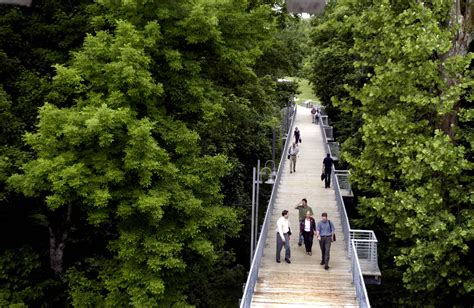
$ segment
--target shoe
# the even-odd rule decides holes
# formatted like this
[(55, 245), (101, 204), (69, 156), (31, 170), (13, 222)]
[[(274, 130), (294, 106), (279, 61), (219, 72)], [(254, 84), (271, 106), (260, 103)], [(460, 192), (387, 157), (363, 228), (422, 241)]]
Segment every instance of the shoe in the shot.
[(281, 261), (280, 260), (276, 260), (277, 263), (281, 263)]
[(322, 261), (321, 260), (320, 265), (324, 265), (325, 263), (326, 262)]
[(306, 252), (306, 255), (309, 255), (309, 252)]
[(312, 256), (312, 252), (308, 252), (308, 255), (311, 256)]
[(298, 246), (301, 247), (302, 245), (302, 243), (300, 242), (298, 242)]
[(330, 269), (329, 268), (329, 266), (327, 265), (323, 268), (326, 270)]
[(292, 172), (293, 171), (290, 171), (290, 175)]
[(289, 259), (285, 258), (286, 263), (291, 264), (291, 261)]
[(296, 170), (293, 170), (293, 172), (296, 172)]

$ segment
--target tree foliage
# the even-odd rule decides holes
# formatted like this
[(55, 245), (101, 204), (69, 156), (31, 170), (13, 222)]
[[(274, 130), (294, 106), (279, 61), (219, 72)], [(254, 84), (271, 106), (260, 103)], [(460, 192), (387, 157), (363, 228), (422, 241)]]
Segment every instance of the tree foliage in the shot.
[[(246, 238), (236, 243), (228, 239), (238, 236), (246, 217), (249, 192), (245, 180), (257, 157), (264, 159), (270, 155), (271, 129), (275, 127), (279, 113), (277, 74), (285, 74), (298, 65), (297, 61), (283, 61), (266, 70), (262, 65), (282, 39), (276, 37), (278, 16), (267, 3), (224, 0), (175, 2), (103, 1), (91, 5), (87, 2), (69, 2), (69, 14), (58, 3), (53, 11), (58, 22), (24, 18), (29, 14), (47, 15), (43, 6), (22, 9), (12, 8), (3, 18), (15, 16), (30, 28), (43, 29), (53, 38), (57, 30), (62, 35), (43, 58), (27, 59), (35, 52), (9, 53), (4, 63), (25, 63), (24, 67), (12, 73), (0, 94), (2, 117), (9, 123), (2, 127), (2, 156), (0, 168), (10, 171), (2, 174), (11, 211), (18, 212), (18, 219), (35, 226), (25, 231), (40, 230), (32, 237), (38, 241), (23, 250), (25, 265), (14, 263), (9, 252), (0, 256), (0, 264), (12, 265), (26, 279), (16, 280), (8, 266), (0, 273), (1, 303), (63, 304), (69, 301), (75, 306), (168, 306), (172, 305), (231, 306), (237, 302), (245, 272), (240, 263)], [(14, 110), (24, 101), (24, 114)], [(8, 20), (3, 26), (15, 33)], [(8, 231), (16, 230), (13, 219)], [(85, 23), (80, 27), (72, 26), (79, 21)], [(18, 249), (13, 240), (8, 246)]]
[[(320, 33), (316, 34), (314, 65), (321, 65), (327, 59), (334, 61), (326, 74), (314, 79), (317, 90), (327, 87), (332, 89), (325, 101), (330, 101), (339, 109), (361, 119), (361, 126), (358, 130), (359, 139), (347, 139), (343, 156), (352, 167), (352, 180), (366, 197), (361, 200), (359, 209), (367, 223), (380, 219), (398, 247), (392, 251), (396, 266), (401, 270), (403, 286), (409, 293), (393, 299), (389, 303), (421, 304), (472, 304), (473, 281), (472, 276), (471, 246), (474, 236), (472, 202), (472, 92), (474, 81), (472, 72), (473, 54), (468, 52), (469, 36), (463, 36), (463, 32), (471, 17), (467, 6), (456, 13), (455, 1), (410, 2), (376, 1), (339, 1), (315, 29), (334, 36), (330, 42), (322, 42)], [(331, 78), (339, 75), (336, 85), (331, 87)]]

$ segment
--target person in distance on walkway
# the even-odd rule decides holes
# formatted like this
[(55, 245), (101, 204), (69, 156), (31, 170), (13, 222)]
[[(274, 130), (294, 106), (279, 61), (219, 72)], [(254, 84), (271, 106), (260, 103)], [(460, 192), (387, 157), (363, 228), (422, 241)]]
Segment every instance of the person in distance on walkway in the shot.
[(331, 176), (332, 166), (334, 163), (333, 159), (331, 158), (329, 152), (326, 157), (326, 158), (323, 159), (323, 172), (325, 176), (325, 188), (330, 188), (330, 184)]
[[(311, 217), (313, 214), (313, 212), (311, 207), (307, 205), (307, 199), (305, 198), (303, 198), (301, 202), (296, 205), (295, 208), (299, 210), (299, 220), (300, 224), (305, 220), (306, 212), (310, 211)], [(300, 238), (299, 236), (298, 246), (301, 246), (303, 242), (304, 238), (303, 237), (303, 233), (300, 232)]]
[(301, 143), (301, 135), (299, 130), (297, 126), (294, 131), (294, 135), (295, 141), (296, 144)]
[(277, 243), (276, 252), (276, 262), (280, 264), (280, 256), (283, 245), (285, 246), (285, 260), (287, 263), (291, 263), (290, 259), (291, 257), (290, 244), (290, 240), (291, 230), (290, 223), (288, 219), (288, 210), (282, 210), (282, 216), (277, 220), (276, 237), (276, 245)]
[(311, 111), (312, 117), (312, 123), (315, 123), (315, 116), (317, 111), (315, 107), (313, 106)]
[(320, 111), (318, 110), (316, 110), (316, 112), (314, 116), (315, 118), (315, 123), (318, 124), (319, 124), (320, 115)]
[(329, 269), (330, 249), (333, 237), (335, 233), (335, 229), (334, 225), (331, 221), (327, 219), (327, 213), (323, 211), (322, 216), (322, 220), (318, 222), (316, 229), (317, 238), (319, 242), (322, 255), (322, 260), (320, 264), (326, 266), (324, 267), (327, 271)]
[(306, 213), (306, 215), (304, 220), (300, 222), (300, 231), (303, 235), (306, 252), (307, 255), (311, 256), (312, 254), (312, 250), (314, 234), (316, 233), (316, 224), (311, 212), (308, 210)]
[(295, 172), (296, 172), (296, 164), (297, 156), (299, 153), (299, 149), (297, 144), (295, 143), (293, 143), (293, 144), (290, 148), (288, 153), (290, 161), (290, 173)]

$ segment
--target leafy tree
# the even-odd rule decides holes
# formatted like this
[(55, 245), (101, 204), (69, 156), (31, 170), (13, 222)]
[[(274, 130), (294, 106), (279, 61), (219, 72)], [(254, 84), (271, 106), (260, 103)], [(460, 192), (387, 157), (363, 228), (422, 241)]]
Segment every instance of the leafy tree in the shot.
[[(169, 0), (155, 3), (103, 1), (95, 8), (92, 23), (97, 33), (88, 35), (82, 47), (67, 65), (56, 65), (56, 75), (39, 113), (36, 131), (26, 134), (25, 140), (36, 156), (22, 166), (22, 171), (9, 178), (9, 185), (30, 198), (29, 202), (39, 204), (37, 216), (49, 230), (50, 266), (59, 279), (65, 279), (73, 305), (120, 305), (147, 306), (181, 304), (217, 305), (218, 297), (205, 298), (212, 286), (196, 283), (206, 278), (213, 287), (223, 284), (223, 277), (229, 277), (233, 285), (241, 285), (242, 267), (231, 268), (232, 253), (221, 251), (228, 236), (236, 236), (240, 228), (238, 214), (243, 215), (242, 207), (248, 197), (242, 196), (244, 173), (261, 153), (270, 153), (268, 136), (278, 110), (274, 103), (276, 85), (272, 78), (258, 76), (254, 70), (257, 60), (273, 44), (274, 18), (269, 6), (256, 6), (249, 11), (244, 3), (232, 1), (197, 1), (178, 3)], [(108, 249), (88, 250), (76, 258), (68, 257), (68, 252), (83, 246), (86, 239), (102, 243)], [(236, 188), (226, 188), (224, 197), (220, 188), (237, 173)], [(214, 267), (227, 269), (221, 275)], [(235, 292), (228, 300), (236, 303)], [(234, 208), (223, 206), (224, 200)], [(82, 238), (78, 229), (86, 231)]]
[(69, 52), (79, 46), (89, 26), (89, 16), (86, 11), (86, 6), (92, 1), (56, 1), (34, 1), (33, 7), (1, 6), (0, 17), (0, 152), (0, 232), (3, 236), (0, 237), (2, 273), (0, 279), (1, 307), (9, 303), (20, 305), (24, 303), (35, 306), (54, 303), (60, 293), (64, 293), (60, 281), (52, 279), (48, 264), (48, 234), (43, 223), (39, 203), (25, 201), (24, 197), (10, 190), (6, 184), (7, 179), (14, 173), (19, 171), (20, 166), (32, 157), (31, 151), (23, 145), (22, 136), (25, 131), (34, 130), (38, 109), (43, 103), (44, 97), (48, 91), (49, 81), (53, 72), (52, 64), (66, 62)]
[[(144, 52), (147, 45), (155, 43), (159, 33), (156, 22), (148, 24), (142, 33), (129, 23), (119, 22), (114, 36), (103, 31), (87, 38), (82, 51), (77, 53), (70, 67), (58, 66), (55, 82), (60, 87), (67, 85), (75, 92), (77, 105), (61, 108), (48, 104), (41, 108), (38, 131), (25, 137), (39, 157), (23, 166), (24, 174), (12, 176), (11, 183), (28, 196), (46, 195), (45, 201), (52, 215), (65, 208), (64, 218), (55, 231), (53, 225), (59, 218), (49, 221), (50, 237), (53, 242), (51, 261), (53, 270), (58, 274), (63, 270), (62, 259), (68, 233), (67, 229), (73, 209), (87, 211), (89, 224), (98, 225), (115, 220), (118, 238), (110, 243), (110, 249), (116, 256), (101, 270), (99, 278), (107, 291), (106, 302), (112, 304), (150, 305), (158, 300), (171, 302), (185, 302), (183, 292), (187, 254), (195, 260), (213, 260), (214, 245), (222, 246), (226, 234), (233, 234), (237, 229), (235, 213), (220, 206), (219, 179), (229, 169), (223, 156), (199, 156), (199, 137), (179, 121), (174, 120), (156, 107), (155, 97), (163, 95), (162, 86), (154, 81), (148, 70), (150, 59)], [(151, 110), (145, 114), (140, 114), (140, 108)]]
[[(366, 6), (363, 2), (357, 1), (347, 2), (337, 6), (335, 1), (329, 2), (324, 15), (313, 20), (313, 27), (311, 34), (312, 51), (309, 62), (311, 69), (307, 73), (313, 89), (324, 107), (334, 129), (334, 134), (338, 141), (345, 144), (345, 152), (353, 148), (357, 153), (360, 142), (360, 136), (357, 131), (361, 124), (361, 114), (359, 110), (360, 102), (352, 97), (346, 88), (348, 84), (355, 88), (360, 88), (367, 80), (366, 74), (360, 69), (353, 66), (354, 60), (358, 58), (358, 54), (352, 49), (354, 42), (352, 31), (354, 26), (358, 21), (359, 16)], [(365, 69), (370, 71), (370, 66)]]
[[(334, 64), (339, 69), (348, 68), (357, 74), (364, 74), (366, 78), (347, 79), (338, 85), (345, 84), (332, 100), (354, 115), (359, 115), (363, 122), (359, 131), (361, 140), (352, 144), (352, 151), (344, 151), (343, 157), (350, 163), (353, 173), (352, 180), (363, 192), (359, 209), (367, 223), (381, 221), (383, 230), (392, 238), (390, 249), (395, 258), (395, 265), (403, 271), (400, 277), (409, 293), (392, 299), (375, 299), (386, 304), (425, 304), (472, 305), (473, 278), (470, 246), (474, 235), (471, 191), (472, 187), (472, 107), (472, 53), (468, 53), (470, 41), (468, 33), (471, 16), (469, 2), (435, 1), (423, 2), (361, 1), (359, 14), (344, 13), (359, 5), (354, 1), (348, 0), (335, 3), (334, 13), (317, 28), (337, 34), (334, 44), (320, 45), (319, 52), (338, 48), (341, 38), (333, 24), (340, 24), (340, 29), (346, 29), (346, 46), (342, 52), (341, 62)], [(345, 57), (351, 54), (353, 61), (351, 68)], [(319, 54), (314, 58), (322, 63), (323, 56)], [(333, 55), (328, 54), (329, 59), (338, 59)], [(330, 83), (323, 80), (321, 87)], [(346, 77), (352, 74), (342, 73)], [(354, 146), (360, 146), (359, 152)]]

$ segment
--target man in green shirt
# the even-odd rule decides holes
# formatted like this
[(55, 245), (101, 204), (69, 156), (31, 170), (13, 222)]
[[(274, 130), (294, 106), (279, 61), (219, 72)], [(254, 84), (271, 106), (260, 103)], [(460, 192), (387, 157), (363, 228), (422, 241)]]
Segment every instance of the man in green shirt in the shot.
[[(294, 208), (299, 210), (299, 221), (300, 223), (305, 220), (306, 214), (309, 211), (311, 214), (312, 217), (313, 213), (313, 212), (310, 206), (307, 205), (307, 199), (305, 198), (303, 198), (301, 202), (296, 205)], [(298, 244), (298, 246), (302, 246), (303, 239), (302, 234), (300, 234)]]

